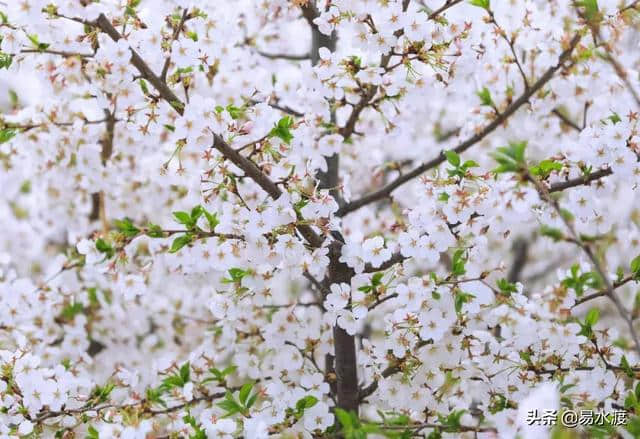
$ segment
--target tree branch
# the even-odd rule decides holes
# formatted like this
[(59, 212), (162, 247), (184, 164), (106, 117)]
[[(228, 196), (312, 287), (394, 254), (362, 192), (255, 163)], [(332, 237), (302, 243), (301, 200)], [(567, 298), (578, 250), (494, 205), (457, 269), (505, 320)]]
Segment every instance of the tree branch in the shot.
[[(258, 168), (256, 164), (233, 149), (224, 141), (220, 135), (213, 133), (214, 138), (213, 147), (221, 152), (224, 156), (241, 169), (275, 200), (283, 193), (272, 180)], [(155, 74), (144, 60), (139, 56), (135, 50), (130, 49), (132, 54), (131, 62), (143, 78), (150, 82), (164, 100), (168, 102), (181, 116), (184, 112), (184, 104), (160, 77)], [(315, 232), (310, 225), (298, 224), (297, 229), (312, 247), (320, 247), (325, 240)], [(123, 38), (103, 13), (93, 24), (109, 35), (115, 41)]]
[(591, 173), (588, 176), (575, 178), (562, 182), (555, 183), (550, 186), (549, 191), (551, 193), (562, 191), (566, 189), (583, 185), (588, 185), (592, 182), (613, 174), (613, 171), (609, 168), (605, 168)]
[[(549, 68), (535, 83), (510, 105), (495, 119), (478, 133), (474, 135), (457, 146), (453, 150), (459, 154), (465, 151), (483, 139), (501, 125), (546, 84), (550, 81), (554, 74), (562, 67), (564, 63), (571, 55), (581, 38), (580, 34), (576, 34), (570, 42), (568, 47), (560, 55), (557, 64)], [(348, 203), (338, 210), (336, 216), (344, 216), (364, 206), (389, 196), (394, 190), (425, 172), (438, 166), (447, 160), (442, 151), (437, 157), (429, 161), (422, 164), (413, 170), (399, 177), (384, 187), (361, 198)]]
[[(130, 50), (132, 55), (131, 62), (143, 78), (150, 82), (164, 100), (177, 112), (182, 116), (184, 112), (184, 103), (178, 97), (160, 77), (154, 73), (148, 65), (132, 47)], [(92, 24), (100, 29), (108, 35), (114, 41), (118, 41), (123, 37), (115, 28), (104, 14), (100, 14), (99, 16)]]

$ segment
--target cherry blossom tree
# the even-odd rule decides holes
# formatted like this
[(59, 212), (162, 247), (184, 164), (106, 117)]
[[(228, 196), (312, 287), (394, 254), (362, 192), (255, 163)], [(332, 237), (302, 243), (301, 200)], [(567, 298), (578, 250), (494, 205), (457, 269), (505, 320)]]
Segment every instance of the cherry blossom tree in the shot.
[[(0, 221), (0, 437), (38, 438), (442, 438), (640, 437), (640, 209), (640, 2), (627, 0), (308, 0), (0, 0)], [(567, 414), (604, 413), (599, 421), (571, 422)]]

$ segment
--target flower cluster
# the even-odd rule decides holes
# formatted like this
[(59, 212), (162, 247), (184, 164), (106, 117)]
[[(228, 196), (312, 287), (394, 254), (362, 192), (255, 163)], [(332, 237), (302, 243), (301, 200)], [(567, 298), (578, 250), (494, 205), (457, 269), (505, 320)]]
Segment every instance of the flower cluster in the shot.
[(0, 218), (0, 438), (253, 438), (571, 437), (567, 426), (527, 425), (528, 410), (626, 412), (628, 422), (577, 426), (585, 437), (640, 437), (640, 296), (636, 291), (640, 276), (640, 93), (638, 45), (640, 2), (512, 0), (290, 0), (215, 2), (180, 0), (8, 0), (0, 3)]

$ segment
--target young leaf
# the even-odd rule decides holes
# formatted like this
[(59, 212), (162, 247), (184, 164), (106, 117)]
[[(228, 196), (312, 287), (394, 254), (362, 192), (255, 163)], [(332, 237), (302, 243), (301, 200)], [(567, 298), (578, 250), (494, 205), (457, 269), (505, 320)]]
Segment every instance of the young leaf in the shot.
[(176, 212), (172, 212), (174, 217), (178, 223), (183, 224), (187, 226), (192, 223), (191, 222), (191, 216), (189, 213), (182, 211), (178, 211)]
[(274, 127), (269, 134), (272, 137), (277, 137), (287, 144), (290, 144), (290, 141), (294, 138), (289, 129), (293, 126), (293, 120), (290, 116), (286, 116), (281, 119), (278, 122)]
[(188, 234), (186, 234), (178, 237), (173, 240), (169, 253), (175, 253), (177, 252), (192, 241), (192, 236)]
[(466, 269), (465, 267), (466, 261), (464, 257), (464, 250), (458, 248), (454, 253), (452, 260), (452, 264), (451, 273), (455, 276), (460, 276), (466, 273)]
[(115, 251), (110, 244), (105, 241), (104, 239), (100, 238), (96, 241), (96, 248), (100, 253), (104, 253), (108, 260), (109, 259), (115, 254)]
[(190, 381), (190, 363), (188, 362), (181, 367), (179, 373), (180, 373), (180, 377), (182, 380), (184, 385), (185, 384)]
[(114, 222), (117, 229), (123, 234), (127, 237), (131, 238), (136, 236), (140, 233), (140, 229), (134, 226), (129, 218), (125, 218), (121, 220), (115, 220)]
[(585, 318), (585, 324), (587, 324), (592, 327), (597, 323), (599, 319), (600, 313), (599, 309), (595, 308), (591, 308), (593, 309), (590, 309)]
[(216, 213), (209, 213), (208, 211), (204, 210), (204, 214), (208, 222), (210, 231), (214, 232), (216, 227), (219, 223), (219, 220)]
[(636, 257), (631, 261), (630, 266), (631, 272), (634, 280), (640, 280), (640, 255)]
[(564, 239), (564, 235), (562, 231), (556, 228), (551, 227), (543, 224), (540, 228), (540, 232), (542, 236), (545, 236), (550, 238), (557, 242), (563, 239)]
[(510, 283), (507, 279), (502, 278), (497, 281), (497, 285), (500, 290), (500, 292), (507, 296), (517, 292), (517, 288), (515, 284), (514, 283)]
[(582, 7), (584, 12), (585, 17), (588, 21), (592, 23), (600, 21), (602, 17), (599, 11), (597, 0), (580, 0), (576, 2), (576, 6)]
[(146, 235), (153, 238), (160, 238), (164, 237), (164, 233), (161, 227), (158, 225), (151, 223), (150, 222), (147, 226), (147, 230)]
[(521, 142), (510, 142), (508, 146), (497, 148), (496, 152), (490, 154), (499, 165), (493, 172), (496, 173), (518, 172), (524, 168), (525, 164), (525, 151), (527, 144), (526, 140)]
[(621, 363), (620, 366), (625, 373), (629, 378), (633, 378), (635, 374), (628, 361), (624, 355), (623, 355), (621, 359)]
[(226, 412), (224, 417), (229, 417), (236, 413), (242, 412), (243, 410), (242, 406), (236, 401), (230, 391), (227, 391), (225, 395), (225, 399), (217, 404), (221, 408)]
[(305, 409), (307, 409), (311, 408), (317, 404), (318, 400), (317, 398), (311, 395), (308, 395), (303, 398), (297, 401), (296, 406), (296, 411), (301, 414), (303, 413)]
[(459, 289), (456, 293), (454, 301), (456, 313), (460, 313), (464, 304), (469, 302), (476, 297), (473, 294), (467, 293), (460, 290)]
[(469, 0), (469, 3), (472, 5), (488, 10), (490, 9), (490, 0)]
[(241, 388), (239, 392), (239, 399), (242, 404), (246, 406), (246, 403), (250, 393), (253, 388), (253, 383), (245, 383)]
[(192, 210), (190, 215), (191, 219), (191, 221), (195, 226), (195, 224), (199, 218), (203, 215), (204, 211), (204, 208), (200, 205), (196, 205)]
[(99, 439), (99, 433), (94, 427), (90, 425), (87, 430), (87, 434), (86, 439)]
[(0, 52), (0, 69), (4, 68), (8, 69), (11, 65), (13, 60), (13, 56), (12, 55)]
[(493, 102), (491, 94), (488, 88), (484, 86), (484, 88), (480, 90), (476, 93), (479, 98), (480, 98), (481, 104), (481, 105), (486, 106), (494, 106), (494, 102)]
[(552, 160), (543, 160), (537, 165), (531, 167), (530, 171), (532, 174), (544, 179), (548, 177), (553, 171), (561, 171), (563, 166), (562, 163), (556, 162)]
[(5, 129), (0, 130), (0, 144), (6, 143), (7, 142), (13, 138), (16, 134), (15, 130), (5, 128)]
[(460, 165), (461, 161), (460, 157), (455, 151), (451, 150), (446, 150), (448, 151), (444, 151), (445, 157), (446, 157), (448, 162), (455, 167), (457, 167)]
[(350, 429), (354, 427), (350, 414), (346, 411), (340, 408), (335, 408), (335, 414), (339, 422), (344, 429)]

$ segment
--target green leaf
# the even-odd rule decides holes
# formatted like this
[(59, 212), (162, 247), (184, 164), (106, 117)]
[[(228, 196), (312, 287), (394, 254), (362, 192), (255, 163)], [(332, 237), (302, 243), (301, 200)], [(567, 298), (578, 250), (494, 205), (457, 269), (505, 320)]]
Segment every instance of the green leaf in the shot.
[(231, 277), (227, 279), (223, 279), (224, 284), (225, 283), (237, 283), (241, 281), (243, 277), (249, 273), (249, 272), (239, 268), (232, 268), (228, 270), (228, 272), (230, 276)]
[(592, 327), (597, 323), (599, 319), (600, 313), (599, 309), (595, 308), (591, 308), (593, 309), (590, 309), (585, 318), (585, 324), (587, 324)]
[(576, 6), (583, 8), (585, 17), (589, 22), (594, 23), (601, 21), (602, 17), (599, 11), (597, 0), (580, 0), (575, 2)]
[(485, 87), (477, 92), (476, 93), (479, 98), (480, 98), (481, 104), (481, 105), (486, 106), (494, 106), (494, 102), (493, 102), (491, 94), (488, 88), (486, 87)]
[(631, 272), (634, 280), (640, 280), (640, 255), (636, 257), (631, 261), (630, 266)]
[(12, 89), (11, 88), (8, 92), (11, 105), (12, 109), (17, 109), (19, 106), (19, 98), (16, 92)]
[(454, 253), (452, 260), (452, 266), (451, 271), (452, 275), (456, 276), (460, 276), (466, 273), (466, 269), (465, 267), (466, 261), (464, 257), (464, 249), (457, 249)]
[(635, 407), (638, 403), (637, 397), (636, 396), (633, 392), (629, 392), (626, 398), (625, 397), (624, 405), (625, 409), (631, 409)]
[(225, 416), (230, 416), (241, 411), (242, 407), (236, 402), (231, 400), (224, 400), (220, 402), (217, 405), (225, 411)]
[(490, 413), (493, 414), (500, 412), (504, 410), (508, 407), (508, 399), (504, 395), (500, 394), (493, 394), (490, 399), (490, 403), (488, 408)]
[(441, 416), (443, 415), (438, 415), (438, 420), (443, 426), (444, 430), (450, 432), (454, 432), (460, 428), (461, 424), (461, 419), (464, 414), (467, 411), (463, 409), (464, 410), (459, 410), (451, 412), (447, 417)]
[(381, 285), (381, 281), (384, 275), (384, 273), (382, 272), (376, 272), (372, 277), (371, 281), (371, 285), (374, 287)]
[(147, 236), (154, 238), (161, 238), (165, 235), (161, 227), (158, 225), (151, 223), (150, 222), (147, 226), (147, 233), (146, 231)]
[(575, 385), (577, 384), (565, 384), (559, 388), (559, 392), (562, 393), (564, 393), (570, 389), (577, 386)]
[(27, 34), (28, 39), (30, 40), (34, 48), (40, 51), (43, 51), (47, 49), (50, 45), (46, 43), (41, 43), (39, 40), (38, 36), (34, 34)]
[(599, 274), (595, 272), (589, 272), (581, 273), (578, 263), (571, 266), (570, 275), (561, 282), (563, 286), (573, 289), (578, 297), (582, 296), (586, 288), (602, 288), (603, 282)]
[(12, 129), (5, 128), (5, 129), (0, 130), (0, 144), (6, 143), (7, 142), (13, 138), (16, 134), (16, 132)]
[(259, 395), (258, 393), (255, 393), (250, 396), (245, 405), (247, 408), (251, 408), (255, 403)]
[(311, 395), (308, 395), (304, 397), (297, 401), (296, 406), (296, 411), (301, 415), (303, 414), (304, 410), (311, 408), (317, 404), (318, 400), (317, 398)]
[(13, 56), (12, 55), (0, 52), (0, 69), (4, 68), (8, 69), (11, 65), (12, 64)]
[(86, 439), (99, 439), (99, 433), (94, 427), (90, 425), (88, 428), (87, 433)]
[(634, 372), (625, 356), (623, 355), (621, 359), (621, 363), (620, 366), (629, 378), (633, 378), (635, 376)]
[(148, 388), (146, 392), (146, 397), (147, 401), (165, 406), (167, 406), (166, 405), (165, 401), (161, 398), (162, 392), (160, 389)]
[(600, 312), (597, 308), (593, 308), (586, 315), (584, 323), (578, 322), (582, 328), (578, 334), (591, 339), (594, 335), (593, 331), (593, 327), (599, 319)]
[(90, 306), (95, 307), (99, 307), (100, 305), (97, 294), (97, 289), (96, 287), (92, 287), (87, 289), (87, 292)]
[(219, 224), (219, 220), (216, 213), (209, 213), (208, 211), (204, 210), (204, 214), (208, 222), (210, 231), (212, 232), (215, 231), (216, 226)]
[(190, 381), (190, 364), (191, 363), (187, 362), (180, 368), (179, 373), (181, 380), (182, 378), (183, 384), (185, 384)]
[(492, 153), (491, 155), (498, 164), (499, 166), (492, 171), (497, 174), (511, 172), (518, 172), (525, 168), (525, 151), (527, 144), (526, 140), (519, 142), (510, 142), (508, 146), (497, 148), (496, 152)]
[(243, 408), (234, 398), (230, 391), (226, 391), (225, 398), (226, 399), (216, 404), (226, 412), (224, 417), (229, 417), (236, 413), (242, 412)]
[(281, 139), (284, 143), (289, 144), (293, 137), (289, 129), (293, 126), (293, 120), (290, 116), (282, 117), (270, 132), (269, 136), (273, 137), (277, 137)]
[(144, 95), (148, 95), (149, 93), (149, 89), (145, 80), (141, 78), (139, 84)]
[(612, 112), (612, 113), (607, 119), (613, 123), (614, 125), (622, 121), (622, 120), (618, 113), (614, 112)]
[(76, 303), (68, 305), (62, 310), (61, 315), (62, 318), (67, 321), (72, 321), (76, 315), (82, 313), (84, 310), (84, 304), (77, 302)]
[(108, 259), (112, 257), (115, 253), (115, 251), (110, 244), (105, 241), (104, 239), (100, 238), (96, 241), (96, 248), (100, 253), (104, 253)]
[(91, 395), (91, 399), (95, 399), (100, 403), (108, 400), (109, 396), (115, 387), (114, 383), (108, 383), (103, 386), (96, 386), (92, 391)]
[(253, 383), (245, 383), (241, 388), (239, 392), (239, 399), (242, 404), (246, 406), (246, 403), (249, 396), (253, 387)]
[(455, 151), (451, 150), (446, 150), (448, 151), (444, 151), (445, 157), (446, 157), (448, 162), (455, 167), (457, 167), (460, 165), (461, 161), (460, 157)]
[(226, 108), (227, 111), (234, 120), (241, 118), (244, 114), (244, 110), (231, 104), (229, 104)]
[(562, 163), (556, 162), (552, 160), (543, 160), (537, 165), (531, 167), (530, 172), (534, 175), (538, 176), (542, 178), (546, 178), (554, 171), (560, 171), (563, 167)]
[(191, 426), (195, 432), (195, 434), (190, 436), (189, 439), (207, 439), (207, 433), (203, 430), (201, 426), (191, 414), (187, 412), (187, 414), (182, 417), (184, 423)]
[(199, 218), (203, 215), (204, 211), (203, 207), (199, 205), (197, 205), (192, 209), (191, 214), (190, 213), (192, 223), (195, 224)]
[(221, 371), (218, 369), (214, 367), (210, 368), (209, 371), (215, 378), (216, 380), (220, 382), (224, 382), (226, 376), (231, 374), (235, 372), (237, 370), (237, 366), (231, 365)]
[(354, 426), (350, 414), (346, 411), (340, 408), (335, 407), (335, 414), (341, 426), (345, 429), (352, 429)]
[(189, 226), (191, 223), (191, 216), (188, 212), (180, 211), (176, 211), (178, 212), (173, 212), (173, 215), (177, 222), (184, 225)]
[(191, 243), (192, 239), (192, 235), (188, 234), (186, 234), (178, 237), (173, 240), (169, 253), (175, 253), (177, 252), (185, 246)]
[(509, 296), (513, 293), (517, 293), (517, 288), (515, 284), (510, 282), (506, 279), (502, 278), (497, 281), (497, 285), (500, 290), (504, 295)]
[(115, 220), (114, 222), (117, 229), (123, 234), (127, 237), (131, 238), (136, 236), (140, 233), (140, 229), (134, 226), (129, 218), (125, 218), (121, 220)]
[(474, 6), (475, 6), (488, 10), (490, 9), (490, 0), (469, 0), (469, 3)]
[(542, 225), (540, 228), (540, 232), (542, 236), (545, 236), (550, 238), (557, 242), (564, 239), (564, 235), (562, 231), (556, 228), (551, 227), (546, 225)]
[(460, 313), (464, 304), (469, 302), (476, 297), (472, 294), (464, 292), (460, 290), (458, 290), (455, 295), (454, 301), (455, 305), (455, 309), (457, 313)]
[(532, 365), (531, 353), (528, 351), (519, 351), (519, 357), (524, 361), (530, 366)]
[(163, 379), (161, 386), (160, 384), (160, 389), (162, 393), (168, 392), (172, 389), (177, 388), (182, 388), (185, 383), (179, 375), (172, 375)]
[(450, 197), (448, 193), (444, 192), (441, 192), (438, 196), (438, 200), (443, 202), (447, 202)]

